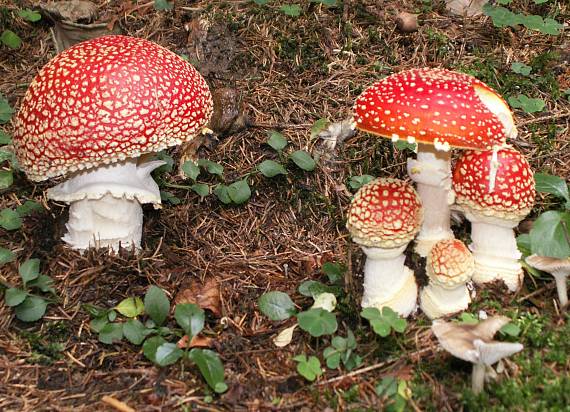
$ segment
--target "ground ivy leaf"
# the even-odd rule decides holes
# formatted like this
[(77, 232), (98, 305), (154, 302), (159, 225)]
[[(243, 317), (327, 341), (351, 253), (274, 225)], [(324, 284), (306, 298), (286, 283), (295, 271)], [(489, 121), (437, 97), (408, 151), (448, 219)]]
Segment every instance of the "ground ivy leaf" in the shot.
[(542, 111), (544, 108), (546, 103), (542, 99), (534, 98), (530, 98), (523, 94), (516, 96), (510, 96), (508, 99), (509, 104), (514, 108), (519, 108), (523, 109), (527, 113), (533, 113)]
[(23, 42), (17, 34), (10, 30), (4, 30), (0, 36), (0, 42), (10, 48), (15, 49), (19, 48)]
[(129, 319), (123, 325), (123, 333), (125, 338), (130, 342), (135, 345), (140, 345), (144, 340), (150, 330), (145, 327), (139, 320), (135, 319)]
[[(0, 131), (0, 145), (7, 145), (12, 143), (12, 139), (11, 138), (8, 134), (1, 130)], [(0, 104), (1, 106), (1, 102), (0, 100)]]
[(280, 320), (284, 320), (289, 318), (296, 313), (295, 305), (287, 294), (279, 291), (271, 291), (260, 296), (258, 303), (261, 312), (272, 320), (276, 321)]
[(27, 8), (28, 9), (21, 10), (18, 12), (18, 16), (29, 22), (36, 22), (40, 20), (41, 20), (41, 14), (37, 12)]
[(511, 65), (511, 70), (516, 73), (522, 75), (527, 76), (531, 73), (532, 69), (533, 68), (521, 62), (513, 62)]
[(177, 323), (184, 331), (190, 340), (199, 333), (204, 328), (205, 315), (204, 311), (196, 304), (187, 303), (185, 304), (177, 304), (175, 308), (175, 312), (174, 316)]
[(321, 294), (326, 292), (331, 293), (336, 296), (339, 296), (341, 291), (339, 287), (326, 285), (318, 281), (308, 280), (301, 283), (298, 288), (299, 293), (304, 296), (311, 297), (315, 297)]
[(47, 301), (40, 297), (32, 296), (27, 296), (23, 302), (15, 307), (15, 314), (18, 319), (25, 322), (33, 322), (41, 319), (45, 312), (48, 304)]
[(298, 361), (297, 369), (298, 373), (306, 379), (312, 382), (318, 377), (322, 375), (323, 371), (322, 371), (319, 359), (315, 356), (311, 356), (307, 359), (306, 355), (302, 354), (294, 357), (293, 360)]
[(198, 166), (202, 167), (208, 171), (208, 173), (220, 176), (222, 176), (224, 171), (224, 167), (221, 165), (207, 159), (199, 159), (198, 162)]
[(29, 282), (27, 286), (37, 288), (39, 289), (43, 292), (49, 292), (55, 295), (57, 293), (56, 292), (53, 286), (53, 279), (46, 275), (39, 275), (37, 278)]
[(184, 352), (174, 343), (166, 342), (160, 345), (156, 348), (155, 357), (155, 363), (160, 366), (165, 366), (173, 364), (179, 360), (183, 355)]
[(499, 330), (503, 334), (515, 337), (519, 336), (521, 330), (520, 327), (513, 323), (509, 323), (505, 325)]
[(134, 318), (144, 313), (145, 310), (143, 302), (139, 297), (130, 297), (121, 301), (115, 308), (119, 313), (126, 317), (130, 318)]
[(189, 357), (198, 367), (202, 375), (208, 384), (216, 393), (224, 393), (228, 388), (224, 381), (224, 367), (216, 352), (206, 349), (193, 348), (189, 353)]
[(271, 178), (280, 174), (284, 175), (288, 174), (287, 173), (286, 169), (279, 163), (272, 160), (266, 160), (258, 165), (258, 170), (266, 177)]
[(569, 242), (570, 234), (570, 212), (549, 211), (544, 213), (536, 219), (530, 232), (531, 248), (531, 252), (540, 256), (546, 256), (564, 259), (570, 256), (570, 246)]
[(4, 299), (7, 306), (11, 307), (16, 306), (22, 303), (28, 295), (26, 291), (18, 288), (10, 288), (5, 291)]
[(15, 260), (15, 254), (11, 251), (5, 248), (0, 247), (0, 265), (2, 265), (6, 263), (11, 262)]
[(29, 259), (20, 265), (19, 270), (19, 274), (25, 286), (27, 282), (36, 279), (39, 275), (40, 264), (40, 260), (36, 258), (32, 259)]
[(107, 344), (112, 344), (116, 342), (120, 342), (123, 337), (123, 325), (120, 323), (107, 323), (100, 329), (98, 338), (100, 342)]
[(330, 123), (327, 118), (320, 118), (313, 124), (310, 130), (310, 138), (313, 139), (317, 137), (321, 132), (327, 128)]
[(359, 176), (351, 176), (349, 183), (350, 188), (354, 190), (358, 190), (359, 189), (366, 184), (374, 180), (375, 178), (374, 176), (368, 175), (363, 175)]
[(182, 164), (181, 169), (186, 176), (187, 177), (195, 181), (199, 175), (200, 173), (200, 169), (198, 165), (193, 161), (189, 160), (191, 161), (187, 161)]
[(207, 184), (201, 183), (196, 183), (190, 186), (191, 190), (192, 190), (201, 197), (205, 197), (209, 195), (209, 187)]
[(285, 14), (292, 17), (296, 17), (300, 16), (301, 12), (301, 7), (297, 4), (287, 4), (289, 5), (284, 5), (280, 7), (280, 11), (281, 11)]
[(35, 212), (39, 212), (44, 210), (43, 206), (39, 203), (35, 201), (27, 200), (21, 205), (17, 206), (15, 210), (21, 218), (29, 215)]
[(241, 204), (245, 202), (250, 198), (251, 194), (251, 190), (246, 180), (237, 181), (233, 183), (228, 186), (228, 194), (232, 202), (236, 204)]
[(287, 145), (287, 141), (285, 137), (280, 133), (276, 131), (273, 130), (268, 132), (268, 137), (267, 144), (274, 149), (274, 150), (279, 151), (283, 150)]
[(325, 262), (321, 268), (322, 272), (326, 275), (331, 283), (337, 283), (341, 282), (344, 277), (344, 275), (346, 268), (342, 265), (338, 263), (332, 262)]
[(303, 150), (299, 150), (294, 152), (290, 155), (291, 160), (301, 169), (307, 171), (312, 171), (316, 168), (316, 163), (309, 153)]
[(228, 190), (228, 186), (222, 184), (218, 184), (215, 188), (213, 192), (220, 201), (225, 204), (230, 204), (232, 201), (229, 195)]
[(0, 124), (7, 123), (10, 119), (14, 111), (5, 98), (0, 93)]
[(22, 225), (22, 220), (18, 213), (11, 209), (3, 209), (0, 213), (0, 226), (5, 229), (9, 231), (19, 229)]
[(329, 347), (324, 350), (323, 355), (326, 361), (326, 364), (329, 369), (335, 369), (339, 367), (340, 366), (341, 358), (341, 354), (336, 349), (332, 347)]
[(566, 200), (568, 206), (570, 204), (570, 196), (569, 192), (568, 185), (565, 180), (559, 177), (543, 173), (535, 173), (534, 176), (536, 187), (536, 191), (544, 193), (549, 193)]
[(13, 174), (11, 170), (0, 170), (0, 190), (5, 189), (9, 187), (13, 184)]
[(317, 337), (327, 334), (332, 334), (336, 332), (338, 326), (336, 317), (333, 313), (321, 308), (314, 308), (297, 314), (297, 320), (300, 328), (310, 333), (312, 336)]
[(171, 192), (161, 190), (160, 192), (161, 200), (165, 202), (169, 202), (174, 205), (177, 205), (181, 203), (181, 201), (178, 197), (174, 196)]
[(146, 294), (144, 300), (144, 305), (145, 311), (155, 323), (158, 326), (162, 325), (166, 319), (168, 315), (170, 307), (170, 303), (164, 291), (156, 286), (152, 285), (149, 289)]

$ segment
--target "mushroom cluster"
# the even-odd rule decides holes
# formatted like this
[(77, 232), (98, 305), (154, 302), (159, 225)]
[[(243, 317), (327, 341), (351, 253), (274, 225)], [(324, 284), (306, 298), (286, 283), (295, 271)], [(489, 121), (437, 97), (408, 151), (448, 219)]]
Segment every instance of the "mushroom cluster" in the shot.
[(171, 51), (144, 39), (117, 35), (97, 38), (80, 43), (59, 54), (44, 66), (29, 86), (15, 121), (14, 144), (19, 163), (31, 181), (40, 181), (65, 175), (68, 179), (47, 191), (48, 198), (71, 204), (65, 240), (72, 248), (82, 250), (91, 246), (126, 247), (140, 248), (143, 217), (141, 203), (161, 204), (160, 192), (149, 173), (163, 162), (145, 159), (140, 155), (156, 152), (192, 139), (204, 128), (212, 113), (212, 98), (204, 78), (189, 64)]

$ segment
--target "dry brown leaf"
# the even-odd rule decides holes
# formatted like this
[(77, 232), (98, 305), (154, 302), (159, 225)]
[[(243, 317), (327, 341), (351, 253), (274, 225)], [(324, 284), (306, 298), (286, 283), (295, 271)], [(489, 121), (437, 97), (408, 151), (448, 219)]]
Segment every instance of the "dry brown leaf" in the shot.
[(182, 349), (187, 348), (191, 348), (200, 347), (204, 348), (213, 346), (213, 339), (211, 338), (199, 335), (194, 336), (188, 344), (188, 337), (189, 336), (185, 335), (177, 342), (177, 346)]
[(198, 282), (194, 282), (189, 288), (183, 289), (178, 293), (175, 299), (175, 304), (193, 303), (204, 309), (208, 309), (216, 316), (221, 316), (221, 304), (219, 284), (214, 278), (210, 278), (203, 285)]
[(453, 14), (463, 16), (473, 17), (482, 14), (483, 10), (483, 6), (489, 1), (487, 0), (446, 0), (446, 9)]

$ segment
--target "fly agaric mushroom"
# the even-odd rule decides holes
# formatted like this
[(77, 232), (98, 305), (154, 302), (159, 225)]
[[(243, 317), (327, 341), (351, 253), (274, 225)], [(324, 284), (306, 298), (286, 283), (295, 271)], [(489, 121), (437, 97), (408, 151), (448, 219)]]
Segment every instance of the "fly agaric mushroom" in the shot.
[(389, 178), (379, 178), (361, 187), (352, 200), (348, 214), (347, 228), (354, 242), (360, 245), (367, 256), (364, 269), (364, 292), (362, 300), (362, 307), (375, 307), (379, 309), (388, 306), (405, 317), (415, 310), (417, 297), (417, 285), (412, 271), (404, 265), (405, 257), (403, 253), (408, 244), (418, 232), (424, 217), (420, 199), (412, 186), (400, 180)]
[(537, 269), (551, 274), (555, 279), (559, 301), (562, 308), (568, 305), (567, 281), (567, 277), (570, 276), (570, 258), (558, 258), (534, 255), (530, 255), (525, 260), (527, 264)]
[(467, 247), (460, 240), (452, 239), (448, 239), (437, 242), (428, 253), (426, 271), (431, 283), (423, 289), (420, 295), (420, 306), (423, 312), (431, 319), (437, 318), (467, 309), (471, 299), (466, 284), (472, 277), (474, 270), (474, 259)]
[(482, 150), (502, 147), (507, 137), (515, 137), (517, 133), (511, 112), (506, 102), (492, 89), (482, 82), (469, 75), (441, 69), (424, 68), (404, 71), (387, 77), (372, 85), (359, 96), (354, 107), (354, 118), (357, 129), (397, 141), (401, 139), (418, 144), (416, 160), (408, 159), (408, 173), (415, 182), (425, 210), (424, 223), (416, 240), (416, 252), (425, 257), (434, 243), (440, 240), (454, 237), (450, 227), (450, 206), (453, 202), (451, 183), (450, 149), (455, 148)]
[(470, 247), (475, 257), (475, 269), (473, 280), (479, 285), (499, 279), (503, 280), (510, 291), (517, 291), (521, 285), (523, 274), (520, 262), (521, 254), (518, 249), (513, 228), (531, 211), (535, 196), (533, 173), (525, 157), (514, 149), (506, 148), (496, 152), (497, 159), (495, 164), (494, 153), (490, 151), (478, 152), (466, 151), (456, 164), (453, 176), (453, 185), (457, 204), (471, 223), (471, 235), (472, 243)]
[(477, 394), (482, 392), (487, 368), (502, 359), (521, 351), (524, 347), (521, 343), (500, 342), (492, 339), (497, 331), (510, 322), (509, 318), (502, 316), (495, 316), (486, 319), (476, 324), (455, 323), (438, 320), (433, 321), (431, 329), (444, 349), (457, 358), (473, 363), (472, 382), (472, 391)]
[(70, 217), (64, 239), (72, 248), (82, 250), (91, 246), (140, 247), (142, 228), (142, 203), (160, 204), (159, 188), (150, 176), (151, 171), (163, 162), (139, 159), (142, 154), (156, 152), (191, 139), (204, 128), (212, 112), (212, 99), (206, 82), (194, 68), (177, 55), (151, 41), (127, 36), (105, 36), (77, 44), (58, 55), (46, 64), (31, 83), (23, 100), (15, 122), (14, 143), (18, 161), (30, 180), (41, 181), (61, 175), (69, 175), (68, 180), (48, 190), (49, 199), (71, 203)]

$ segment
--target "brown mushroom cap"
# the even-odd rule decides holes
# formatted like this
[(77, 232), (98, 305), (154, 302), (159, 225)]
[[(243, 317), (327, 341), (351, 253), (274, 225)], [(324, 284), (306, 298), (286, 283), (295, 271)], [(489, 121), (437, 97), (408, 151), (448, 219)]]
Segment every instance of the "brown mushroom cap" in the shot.
[(412, 186), (401, 180), (389, 178), (379, 178), (361, 187), (352, 200), (348, 214), (347, 227), (354, 242), (364, 246), (386, 248), (394, 248), (405, 244), (411, 241), (420, 229), (423, 218), (423, 211), (420, 198)]
[(447, 239), (438, 242), (433, 246), (428, 255), (427, 260), (427, 273), (431, 280), (445, 287), (453, 287), (464, 283), (470, 280), (474, 271), (475, 267), (474, 257), (462, 241), (455, 239)]

